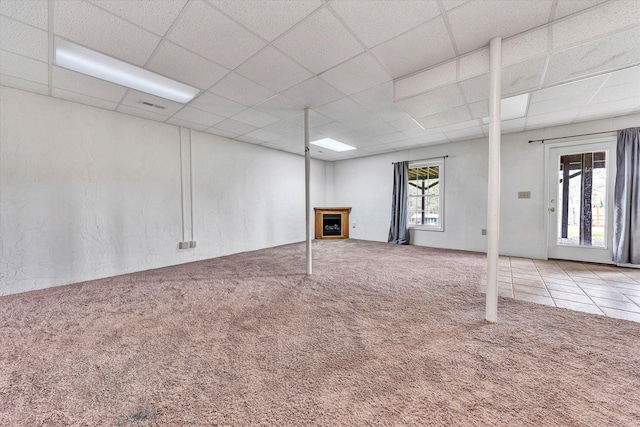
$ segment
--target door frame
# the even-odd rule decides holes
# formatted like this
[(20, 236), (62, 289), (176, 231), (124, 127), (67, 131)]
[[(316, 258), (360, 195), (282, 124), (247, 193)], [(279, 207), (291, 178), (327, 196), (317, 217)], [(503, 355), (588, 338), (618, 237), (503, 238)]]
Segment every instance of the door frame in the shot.
[[(616, 139), (616, 135), (603, 137), (587, 139), (576, 139), (566, 142), (544, 144), (544, 184), (543, 193), (544, 201), (543, 205), (544, 213), (545, 240), (544, 253), (544, 259), (548, 260), (550, 241), (550, 226), (557, 227), (557, 224), (550, 224), (550, 187), (551, 183), (550, 174), (553, 160), (553, 168), (556, 168), (555, 160), (551, 158), (551, 150), (557, 148), (567, 148), (576, 147), (577, 151), (589, 151), (589, 145), (593, 144), (608, 143), (612, 143), (613, 148), (609, 150), (609, 154), (607, 160), (607, 180), (615, 180), (616, 154), (615, 145)], [(612, 220), (613, 208), (612, 203), (607, 203), (610, 207), (607, 211), (607, 223), (607, 227), (612, 229)], [(607, 197), (613, 199), (613, 192), (614, 184), (608, 181), (608, 193)], [(612, 232), (607, 231), (607, 247), (611, 250), (611, 244)], [(615, 264), (611, 258), (605, 263)], [(601, 263), (604, 261), (592, 261), (582, 260), (585, 262), (597, 262)], [(577, 147), (588, 147), (583, 150)], [(584, 250), (592, 250), (586, 248)]]

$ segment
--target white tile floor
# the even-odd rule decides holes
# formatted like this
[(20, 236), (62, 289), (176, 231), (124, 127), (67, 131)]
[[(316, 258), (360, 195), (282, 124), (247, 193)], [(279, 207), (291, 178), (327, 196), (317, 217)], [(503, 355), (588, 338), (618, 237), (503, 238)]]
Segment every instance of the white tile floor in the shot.
[(557, 260), (540, 260), (512, 257), (500, 257), (498, 276), (499, 295), (527, 301), (640, 322), (640, 269), (626, 268), (606, 265)]

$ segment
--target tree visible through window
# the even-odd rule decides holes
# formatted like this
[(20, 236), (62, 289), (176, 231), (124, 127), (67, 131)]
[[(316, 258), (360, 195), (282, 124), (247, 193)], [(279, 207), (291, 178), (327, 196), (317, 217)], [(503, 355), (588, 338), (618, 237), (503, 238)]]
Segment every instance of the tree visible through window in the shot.
[(415, 226), (442, 231), (444, 224), (443, 208), (444, 186), (444, 158), (432, 161), (413, 162), (409, 164), (408, 187), (408, 202), (409, 226)]

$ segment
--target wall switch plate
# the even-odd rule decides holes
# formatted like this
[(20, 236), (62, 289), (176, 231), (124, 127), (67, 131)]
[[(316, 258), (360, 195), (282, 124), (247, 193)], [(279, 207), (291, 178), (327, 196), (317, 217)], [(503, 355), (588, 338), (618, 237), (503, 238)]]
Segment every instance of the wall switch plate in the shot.
[(189, 248), (189, 242), (179, 242), (179, 249), (185, 249)]
[(189, 243), (189, 247), (191, 248), (195, 248), (196, 246), (196, 241), (190, 241)]
[(527, 199), (531, 198), (531, 192), (529, 191), (521, 191), (523, 192), (518, 192), (518, 198), (521, 199)]
[(356, 228), (356, 223), (354, 222), (353, 221), (352, 228)]
[(486, 236), (487, 234), (487, 229), (481, 229), (481, 235)]

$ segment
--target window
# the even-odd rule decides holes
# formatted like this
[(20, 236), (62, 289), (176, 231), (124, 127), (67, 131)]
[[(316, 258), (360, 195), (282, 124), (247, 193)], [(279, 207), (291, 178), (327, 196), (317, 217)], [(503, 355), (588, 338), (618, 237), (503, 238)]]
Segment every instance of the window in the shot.
[(409, 165), (408, 186), (408, 204), (409, 226), (439, 231), (444, 231), (444, 159), (438, 159), (436, 160), (411, 162)]

